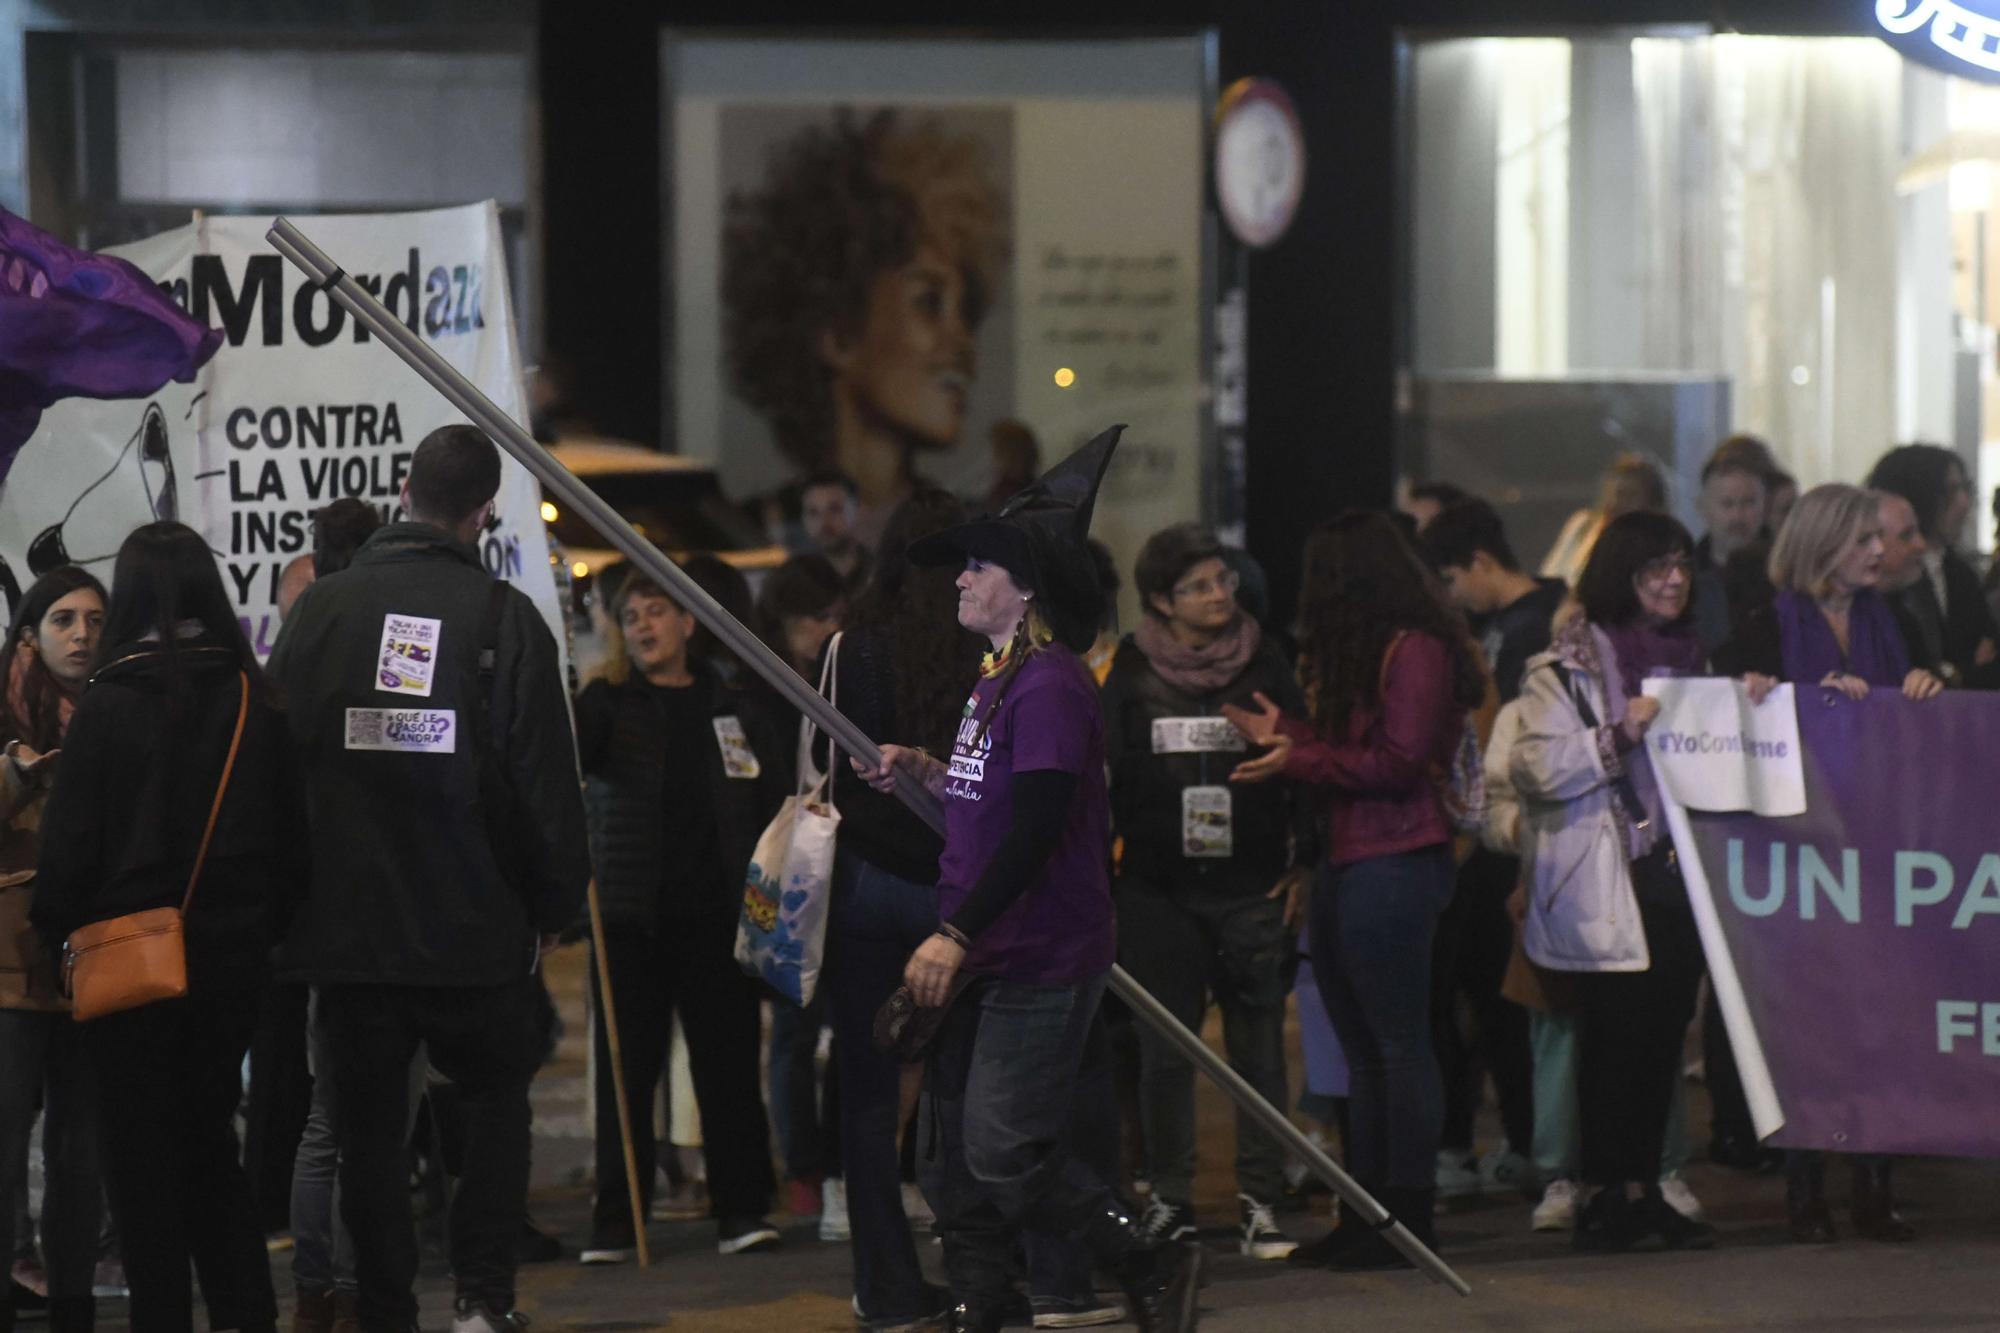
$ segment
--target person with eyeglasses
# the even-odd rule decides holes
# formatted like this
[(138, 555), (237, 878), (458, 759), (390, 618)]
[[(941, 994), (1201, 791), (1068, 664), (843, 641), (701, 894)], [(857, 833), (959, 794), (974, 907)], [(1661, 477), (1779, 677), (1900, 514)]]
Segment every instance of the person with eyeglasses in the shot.
[[(1211, 998), (1222, 1011), (1225, 1043), (1238, 1070), (1275, 1106), (1287, 1098), (1283, 1035), (1289, 954), (1312, 864), (1311, 813), (1293, 783), (1233, 784), (1229, 775), (1248, 745), (1220, 713), (1226, 703), (1251, 708), (1260, 693), (1296, 715), (1305, 705), (1291, 668), (1235, 600), (1240, 580), (1213, 531), (1187, 522), (1153, 534), (1137, 556), (1133, 577), (1145, 612), (1138, 627), (1119, 644), (1102, 692), (1114, 831), (1125, 847), (1115, 884), (1121, 963), (1186, 1026), (1198, 1031)], [(1167, 1042), (1141, 1031), (1141, 1123), (1153, 1192), (1146, 1223), (1165, 1239), (1193, 1236), (1197, 1225), (1191, 1203), (1197, 1153), (1193, 1068)], [(1250, 1116), (1238, 1112), (1236, 1169), (1241, 1251), (1252, 1259), (1283, 1260), (1296, 1246), (1276, 1225), (1273, 1209), (1283, 1192), (1283, 1151)]]
[(1679, 522), (1664, 514), (1634, 511), (1610, 522), (1596, 543), (1575, 587), (1581, 612), (1559, 629), (1549, 650), (1532, 659), (1524, 679), (1509, 772), (1521, 802), (1520, 845), (1527, 899), (1522, 944), (1530, 961), (1569, 978), (1576, 1017), (1577, 1084), (1583, 1180), (1594, 1193), (1576, 1218), (1574, 1243), (1579, 1250), (1624, 1251), (1656, 1236), (1668, 1248), (1706, 1248), (1715, 1242), (1712, 1228), (1677, 1211), (1663, 1195), (1659, 1179), (1664, 1139), (1704, 958), (1643, 740), (1660, 706), (1641, 691), (1648, 677), (1700, 675), (1707, 663), (1692, 611), (1694, 541)]

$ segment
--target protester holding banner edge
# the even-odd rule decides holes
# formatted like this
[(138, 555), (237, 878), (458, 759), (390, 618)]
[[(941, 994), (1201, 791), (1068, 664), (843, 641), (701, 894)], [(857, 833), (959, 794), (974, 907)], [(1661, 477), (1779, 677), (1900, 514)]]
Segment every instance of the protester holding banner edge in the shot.
[[(1744, 623), (1739, 639), (1718, 654), (1718, 663), (1733, 674), (1746, 673), (1753, 697), (1761, 702), (1780, 681), (1819, 686), (1858, 701), (1873, 687), (1896, 689), (1913, 702), (1934, 698), (1945, 689), (1942, 680), (1922, 667), (1911, 667), (1901, 626), (1877, 588), (1883, 553), (1879, 494), (1835, 482), (1810, 489), (1801, 497), (1770, 553), (1770, 575), (1778, 591), (1772, 608)], [(1895, 1210), (1888, 1157), (1857, 1153), (1850, 1158), (1853, 1176), (1852, 1212), (1855, 1230), (1865, 1237), (1899, 1242), (1914, 1239), (1914, 1232)], [(1794, 1241), (1826, 1244), (1837, 1234), (1824, 1195), (1825, 1153), (1791, 1150), (1785, 1160), (1788, 1227)]]
[(1585, 1182), (1597, 1190), (1577, 1218), (1576, 1248), (1622, 1252), (1653, 1236), (1672, 1249), (1712, 1246), (1714, 1230), (1681, 1215), (1663, 1199), (1657, 1177), (1683, 1037), (1692, 1015), (1704, 958), (1643, 739), (1660, 706), (1640, 690), (1649, 675), (1698, 675), (1706, 663), (1691, 611), (1693, 540), (1679, 522), (1663, 514), (1634, 511), (1607, 524), (1577, 582), (1581, 613), (1560, 629), (1550, 650), (1530, 662), (1510, 769), (1522, 806), (1522, 853), (1529, 889), (1523, 946), (1534, 963), (1576, 976), (1579, 1014), (1579, 1093)]

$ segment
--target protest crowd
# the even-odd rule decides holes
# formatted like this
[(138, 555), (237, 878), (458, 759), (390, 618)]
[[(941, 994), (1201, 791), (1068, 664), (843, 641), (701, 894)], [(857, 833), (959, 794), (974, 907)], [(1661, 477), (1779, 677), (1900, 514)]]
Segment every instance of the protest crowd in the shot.
[[(1759, 701), (1781, 683), (1914, 699), (2000, 684), (1993, 581), (1957, 550), (1972, 493), (1956, 455), (1928, 444), (1890, 449), (1861, 486), (1794, 488), (1758, 439), (1723, 440), (1702, 470), (1699, 541), (1667, 513), (1659, 471), (1626, 455), (1534, 574), (1489, 503), (1440, 482), (1412, 487), (1400, 509), (1335, 514), (1307, 542), (1296, 616), (1267, 605), (1257, 564), (1194, 522), (1155, 532), (1126, 572), (1086, 538), (1113, 432), (986, 507), (919, 485), (862, 546), (852, 482), (826, 470), (800, 488), (807, 545), (761, 584), (711, 556), (686, 571), (883, 747), (879, 766), (841, 756), (660, 583), (619, 563), (597, 573), (591, 608), (603, 647), (572, 699), (545, 623), (471, 553), (500, 482), (498, 451), (464, 425), (419, 446), (395, 523), (350, 500), (320, 512), (314, 552), (289, 573), (283, 634), (263, 666), (245, 641), (205, 544), (171, 521), (132, 532), (105, 584), (75, 565), (48, 572), (20, 597), (4, 649), (8, 906), (29, 929), (6, 932), (0, 1222), (15, 1260), (6, 1327), (44, 1307), (52, 1330), (90, 1329), (105, 1284), (128, 1291), (134, 1330), (190, 1328), (193, 1266), (210, 1328), (277, 1327), (267, 1236), (288, 1236), (297, 1333), (415, 1327), (412, 1179), (444, 1183), (457, 1331), (512, 1329), (517, 1267), (568, 1252), (528, 1222), (529, 1085), (555, 1041), (539, 956), (592, 934), (596, 1187), (583, 1265), (631, 1262), (649, 1217), (710, 1217), (724, 1257), (780, 1245), (777, 1209), (852, 1247), (855, 1316), (865, 1328), (1194, 1327), (1202, 1257), (1223, 1221), (1242, 1256), (1341, 1271), (1407, 1262), (1351, 1211), (1310, 1240), (1309, 1174), (1246, 1113), (1235, 1124), (1235, 1216), (1197, 1216), (1194, 1069), (1104, 990), (1114, 960), (1193, 1029), (1215, 1008), (1229, 1061), (1268, 1102), (1287, 1102), (1287, 1011), (1297, 1014), (1306, 1092), (1293, 1108), (1357, 1181), (1426, 1245), (1455, 1197), (1518, 1194), (1523, 1228), (1572, 1231), (1577, 1250), (1700, 1249), (1718, 1242), (1692, 1189), (1684, 1054), (1698, 1026), (1716, 1164), (1771, 1176), (1795, 1241), (1910, 1240), (1886, 1157), (1851, 1156), (1851, 1221), (1828, 1206), (1828, 1155), (1765, 1148), (1750, 1121), (1648, 758), (1649, 677), (1732, 675)], [(789, 992), (738, 961), (761, 839), (822, 770), (841, 818), (827, 858), (825, 935), (803, 946), (817, 984)], [(178, 904), (185, 921), (185, 993), (78, 1021), (94, 925)], [(453, 744), (378, 704), (377, 676), (471, 728)], [(924, 786), (950, 809), (941, 835), (897, 800), (899, 783)], [(310, 1108), (297, 1142), (258, 1141), (285, 1095)], [(28, 1216), (27, 1152), (38, 1115), (45, 1192)], [(1121, 636), (1111, 600), (1123, 575), (1145, 614)], [(1481, 1145), (1474, 1127), (1490, 1082), (1501, 1136)], [(927, 1280), (919, 1246), (935, 1231), (947, 1286)], [(234, 1130), (249, 1055), (248, 1152)]]

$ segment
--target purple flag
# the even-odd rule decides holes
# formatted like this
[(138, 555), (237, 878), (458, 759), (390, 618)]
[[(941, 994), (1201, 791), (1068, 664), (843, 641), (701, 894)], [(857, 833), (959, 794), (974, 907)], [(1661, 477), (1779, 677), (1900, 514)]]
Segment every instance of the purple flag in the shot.
[(134, 265), (122, 259), (73, 249), (0, 207), (0, 480), (34, 429), (43, 410), (64, 397), (119, 399), (148, 395), (170, 380), (188, 382), (220, 345), (224, 335), (193, 320)]
[[(1716, 975), (1733, 966), (1784, 1123), (1768, 1142), (1788, 1148), (2000, 1157), (2000, 968), (2000, 839), (1987, 772), (2000, 745), (2000, 697), (1959, 691), (1916, 704), (1879, 687), (1859, 703), (1801, 685), (1796, 704), (1808, 809), (1794, 818), (1689, 812), (1693, 847), (1679, 844), (1691, 894), (1712, 901), (1728, 954), (1708, 959)], [(1731, 1030), (1748, 1089), (1759, 1074), (1743, 1033)]]

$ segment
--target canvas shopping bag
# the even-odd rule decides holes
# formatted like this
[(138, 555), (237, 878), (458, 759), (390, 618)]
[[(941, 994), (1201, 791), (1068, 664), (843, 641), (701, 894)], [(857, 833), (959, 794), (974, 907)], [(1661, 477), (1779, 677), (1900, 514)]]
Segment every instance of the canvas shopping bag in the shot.
[[(817, 729), (809, 718), (801, 718), (798, 749), (798, 785), (760, 837), (747, 872), (735, 950), (738, 964), (802, 1007), (812, 1001), (823, 957), (839, 816), (832, 798), (832, 773), (839, 755), (830, 738), (826, 773), (812, 767), (812, 748)], [(841, 638), (837, 633), (830, 643), (819, 689), (830, 702), (837, 702), (837, 661)]]

